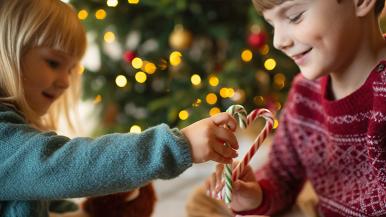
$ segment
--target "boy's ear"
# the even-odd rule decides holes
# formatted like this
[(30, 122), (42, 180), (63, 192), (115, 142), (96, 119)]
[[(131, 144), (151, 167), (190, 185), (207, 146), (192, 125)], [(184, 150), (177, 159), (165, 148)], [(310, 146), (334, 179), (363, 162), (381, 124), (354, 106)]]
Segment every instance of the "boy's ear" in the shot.
[(355, 12), (358, 17), (363, 17), (372, 12), (374, 12), (374, 10), (375, 4), (377, 0), (353, 0), (354, 2)]

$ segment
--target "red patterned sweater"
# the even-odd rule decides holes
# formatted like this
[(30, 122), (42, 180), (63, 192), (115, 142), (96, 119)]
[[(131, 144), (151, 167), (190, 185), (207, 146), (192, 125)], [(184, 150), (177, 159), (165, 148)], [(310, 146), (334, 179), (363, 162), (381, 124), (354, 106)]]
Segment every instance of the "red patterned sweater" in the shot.
[(281, 123), (276, 133), (268, 163), (262, 170), (258, 171), (257, 176), (263, 190), (264, 199), (262, 205), (256, 210), (250, 212), (257, 214), (271, 214), (292, 206), (305, 180), (310, 180), (319, 198), (319, 213), (323, 216), (386, 216), (386, 60), (375, 67), (364, 84), (354, 92), (345, 98), (333, 101), (329, 100), (328, 93), (329, 77), (324, 77), (315, 81), (309, 81), (299, 74), (295, 79), (281, 118)]

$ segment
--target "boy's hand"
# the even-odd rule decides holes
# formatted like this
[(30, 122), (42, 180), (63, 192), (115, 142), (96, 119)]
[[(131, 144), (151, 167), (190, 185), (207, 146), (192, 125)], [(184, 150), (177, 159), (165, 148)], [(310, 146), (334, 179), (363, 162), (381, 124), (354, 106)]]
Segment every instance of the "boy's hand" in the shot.
[[(232, 190), (232, 199), (231, 206), (234, 211), (244, 211), (251, 210), (256, 208), (261, 205), (262, 199), (262, 191), (260, 187), (250, 166), (247, 166), (244, 171), (240, 176), (238, 180), (233, 183)], [(223, 171), (224, 165), (219, 163), (216, 167), (216, 171), (207, 180), (205, 184), (209, 195), (214, 198), (217, 198), (217, 195), (222, 192), (223, 186), (224, 188), (224, 183), (222, 179), (223, 175)], [(234, 162), (232, 167), (235, 167), (238, 162)]]
[[(237, 157), (237, 152), (234, 150), (239, 148), (234, 132), (237, 126), (237, 122), (230, 114), (226, 113), (220, 113), (216, 115), (209, 118), (204, 119), (194, 123), (182, 129), (181, 131), (189, 141), (191, 145), (193, 163), (200, 163), (205, 162), (211, 160), (216, 161), (220, 163), (230, 163), (234, 157)], [(223, 146), (225, 142), (230, 146)]]

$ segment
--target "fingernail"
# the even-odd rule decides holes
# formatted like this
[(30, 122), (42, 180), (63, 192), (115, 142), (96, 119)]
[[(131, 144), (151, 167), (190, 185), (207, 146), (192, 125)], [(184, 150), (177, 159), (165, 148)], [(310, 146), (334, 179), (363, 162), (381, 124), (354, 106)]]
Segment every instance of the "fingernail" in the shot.
[(208, 197), (211, 197), (209, 189), (208, 191), (207, 189), (206, 194)]

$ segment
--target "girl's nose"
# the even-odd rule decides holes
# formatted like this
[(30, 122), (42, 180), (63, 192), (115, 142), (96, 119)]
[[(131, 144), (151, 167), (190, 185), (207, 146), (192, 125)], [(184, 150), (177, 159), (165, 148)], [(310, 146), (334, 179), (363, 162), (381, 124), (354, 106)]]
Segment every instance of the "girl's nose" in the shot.
[(288, 32), (287, 32), (285, 27), (280, 27), (282, 28), (275, 28), (274, 33), (273, 40), (273, 44), (276, 49), (283, 51), (285, 50), (292, 45), (293, 42), (289, 36)]
[(62, 71), (58, 76), (55, 82), (55, 86), (62, 89), (67, 89), (70, 85), (70, 73), (66, 71)]

